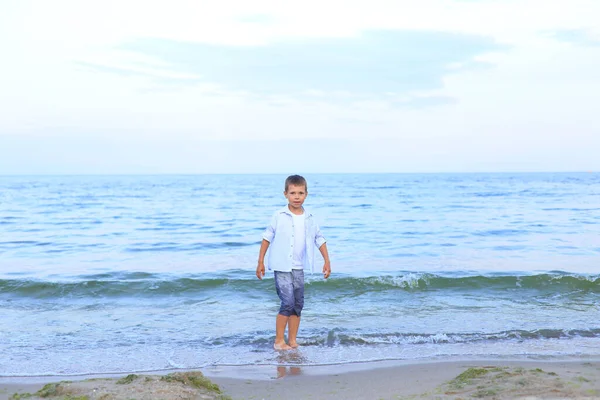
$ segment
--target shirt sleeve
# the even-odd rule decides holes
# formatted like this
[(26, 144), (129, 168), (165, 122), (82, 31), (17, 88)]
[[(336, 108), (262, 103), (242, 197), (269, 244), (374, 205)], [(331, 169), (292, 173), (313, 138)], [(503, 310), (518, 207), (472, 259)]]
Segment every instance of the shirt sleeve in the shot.
[(263, 233), (262, 238), (267, 241), (271, 243), (272, 242), (275, 235), (276, 228), (277, 224), (277, 214), (274, 214), (271, 219), (270, 223), (269, 224)]
[(325, 242), (326, 244), (326, 240), (322, 234), (319, 226), (316, 222), (315, 225), (315, 244), (319, 249)]

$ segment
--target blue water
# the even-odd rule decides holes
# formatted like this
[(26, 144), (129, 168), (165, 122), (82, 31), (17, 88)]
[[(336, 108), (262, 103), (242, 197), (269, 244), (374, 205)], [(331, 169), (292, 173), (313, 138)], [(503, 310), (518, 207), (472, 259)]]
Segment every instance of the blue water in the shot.
[(333, 276), (325, 282), (319, 274), (307, 277), (306, 303), (299, 335), (301, 349), (281, 355), (271, 349), (278, 303), (271, 274), (261, 283), (254, 275), (261, 234), (274, 211), (285, 204), (282, 175), (120, 176), (0, 177), (0, 376), (49, 375), (144, 371), (175, 368), (201, 368), (213, 365), (293, 364), (308, 365), (395, 359), (404, 360), (456, 357), (600, 357), (600, 173), (548, 173), (544, 174), (363, 174), (307, 175), (310, 195), (305, 203), (318, 217), (331, 254)]

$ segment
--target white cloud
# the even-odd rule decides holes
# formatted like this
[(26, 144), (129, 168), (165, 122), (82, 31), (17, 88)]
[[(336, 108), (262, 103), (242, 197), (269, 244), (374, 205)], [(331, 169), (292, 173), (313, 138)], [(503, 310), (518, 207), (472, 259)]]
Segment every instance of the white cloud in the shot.
[[(211, 153), (239, 159), (238, 172), (252, 159), (230, 143), (242, 139), (265, 146), (268, 141), (301, 138), (317, 147), (319, 138), (329, 138), (347, 153), (335, 151), (335, 156), (358, 160), (365, 170), (404, 170), (408, 168), (458, 169), (529, 168), (600, 168), (592, 149), (600, 147), (600, 124), (595, 117), (600, 98), (600, 49), (565, 42), (548, 33), (575, 29), (593, 38), (600, 37), (600, 1), (519, 0), (459, 2), (448, 0), (399, 1), (395, 0), (336, 0), (293, 3), (277, 1), (172, 1), (168, 2), (52, 0), (7, 1), (0, 16), (0, 46), (4, 52), (0, 73), (0, 157), (3, 138), (65, 137), (81, 135), (112, 144), (121, 136), (122, 155), (135, 154), (143, 165), (153, 164), (152, 171), (175, 171), (161, 165), (157, 150), (170, 142), (171, 166), (203, 172), (202, 159), (194, 159), (192, 148), (211, 141)], [(298, 93), (265, 95), (229, 89), (216, 82), (202, 82), (202, 75), (183, 70), (164, 59), (124, 50), (120, 46), (141, 38), (160, 38), (185, 42), (243, 46), (258, 46), (308, 38), (357, 37), (366, 31), (399, 29), (461, 33), (488, 36), (511, 47), (506, 51), (477, 55), (476, 60), (489, 62), (493, 68), (460, 72), (460, 64), (452, 65), (441, 89), (403, 94), (384, 94), (378, 99), (357, 98), (348, 93), (327, 93), (315, 89), (300, 97)], [(397, 107), (415, 96), (431, 100), (457, 99), (426, 110)], [(10, 164), (0, 164), (0, 174), (21, 168), (17, 158)], [(89, 64), (122, 71), (120, 75), (87, 68)], [(350, 168), (357, 163), (327, 161), (331, 171), (342, 165)], [(155, 143), (140, 147), (136, 154), (135, 140), (145, 139)], [(184, 84), (163, 85), (155, 78), (168, 79)], [(186, 162), (176, 161), (178, 150), (185, 154)], [(394, 151), (402, 148), (397, 161)], [(272, 148), (281, 151), (281, 142)], [(63, 145), (69, 140), (56, 140)]]

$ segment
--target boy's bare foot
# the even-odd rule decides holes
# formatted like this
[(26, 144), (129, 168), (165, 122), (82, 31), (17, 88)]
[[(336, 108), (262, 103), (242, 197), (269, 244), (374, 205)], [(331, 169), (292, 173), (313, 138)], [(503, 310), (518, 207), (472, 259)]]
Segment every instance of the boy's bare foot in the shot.
[(275, 350), (291, 350), (292, 348), (284, 342), (275, 342), (273, 347), (274, 347)]
[(299, 347), (298, 343), (294, 341), (295, 342), (290, 341), (289, 344), (290, 347), (293, 348), (297, 348)]

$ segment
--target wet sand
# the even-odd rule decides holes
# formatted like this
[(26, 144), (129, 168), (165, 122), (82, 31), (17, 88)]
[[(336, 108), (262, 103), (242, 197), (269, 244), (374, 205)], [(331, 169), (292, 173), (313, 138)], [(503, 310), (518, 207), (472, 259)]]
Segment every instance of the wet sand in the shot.
[[(600, 361), (574, 360), (528, 361), (469, 360), (465, 361), (443, 361), (414, 363), (386, 362), (304, 367), (276, 366), (212, 367), (201, 371), (209, 380), (204, 381), (201, 374), (192, 374), (190, 379), (177, 378), (165, 379), (168, 373), (140, 374), (126, 382), (126, 374), (107, 376), (20, 378), (0, 378), (0, 400), (11, 398), (12, 394), (35, 393), (49, 383), (64, 381), (72, 381), (54, 387), (56, 396), (39, 397), (34, 395), (31, 399), (41, 398), (52, 399), (71, 397), (108, 400), (113, 399), (256, 399), (447, 399), (600, 399)], [(218, 385), (218, 390), (210, 386), (210, 382)], [(203, 380), (202, 385), (194, 385), (199, 380)]]

